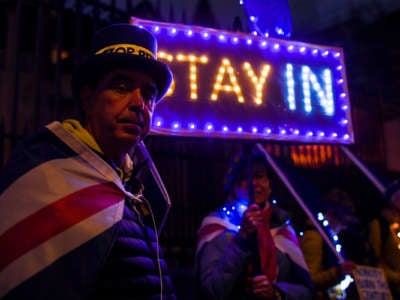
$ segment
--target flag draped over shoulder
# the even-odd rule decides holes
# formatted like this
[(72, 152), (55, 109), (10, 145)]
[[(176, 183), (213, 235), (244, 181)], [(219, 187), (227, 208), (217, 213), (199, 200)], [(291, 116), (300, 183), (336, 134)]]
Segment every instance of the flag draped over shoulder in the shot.
[[(303, 256), (295, 231), (289, 224), (284, 224), (284, 225), (276, 227), (270, 229), (275, 245), (280, 251), (287, 254), (293, 261), (295, 263), (304, 269), (309, 270)], [(239, 228), (232, 223), (216, 214), (211, 214), (204, 218), (198, 231), (198, 240), (196, 252), (197, 254), (205, 244), (224, 232), (224, 231), (229, 230), (237, 232)]]
[[(93, 269), (100, 268), (113, 241), (113, 227), (122, 217), (125, 197), (133, 197), (124, 188), (116, 171), (87, 146), (72, 135), (58, 122), (53, 122), (17, 148), (1, 176), (0, 187), (0, 298), (17, 287), (29, 290), (29, 285), (49, 282), (47, 289), (67, 295), (72, 295), (94, 278), (90, 278)], [(69, 283), (67, 279), (55, 281), (60, 271), (63, 277), (74, 276), (75, 283)], [(75, 257), (82, 257), (79, 267), (71, 263)], [(60, 282), (60, 286), (52, 286), (51, 281)], [(76, 272), (79, 268), (82, 273)]]

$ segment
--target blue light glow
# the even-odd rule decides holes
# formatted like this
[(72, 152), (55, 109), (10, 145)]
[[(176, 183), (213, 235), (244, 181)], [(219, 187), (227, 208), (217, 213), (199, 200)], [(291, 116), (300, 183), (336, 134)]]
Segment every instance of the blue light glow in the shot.
[(207, 123), (206, 126), (206, 130), (209, 131), (213, 130), (214, 128), (213, 124), (209, 123)]
[(281, 0), (272, 2), (259, 0), (239, 0), (238, 2), (243, 8), (250, 22), (250, 27), (261, 36), (289, 37), (291, 35), (292, 27), (290, 8), (289, 4), (287, 0)]
[(170, 28), (170, 31), (169, 31), (171, 35), (175, 35), (177, 33), (177, 29), (175, 28)]
[(238, 229), (240, 229), (240, 225), (242, 220), (243, 214), (248, 207), (248, 201), (244, 199), (238, 199), (233, 202), (235, 203), (228, 204), (228, 203), (224, 205), (224, 206), (220, 208), (220, 213), (222, 214), (223, 218), (227, 220), (231, 223), (237, 226)]

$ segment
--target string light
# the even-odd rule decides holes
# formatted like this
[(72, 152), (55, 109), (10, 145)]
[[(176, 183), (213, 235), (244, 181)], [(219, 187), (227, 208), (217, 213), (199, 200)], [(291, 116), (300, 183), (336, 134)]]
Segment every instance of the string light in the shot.
[(221, 209), (220, 207), (219, 213), (224, 217), (222, 218), (237, 226), (238, 231), (239, 230), (244, 211), (247, 209), (248, 205), (248, 201), (243, 199), (239, 199), (234, 202), (235, 203), (229, 204), (225, 204)]
[[(329, 289), (328, 288), (328, 293), (331, 299), (345, 299), (346, 297), (346, 290), (350, 284), (355, 281), (351, 275), (347, 274), (341, 282)], [(337, 252), (341, 253), (342, 249), (342, 245), (340, 243), (338, 234), (329, 227), (329, 221), (327, 220), (325, 215), (321, 212), (317, 213), (317, 218), (323, 225), (326, 228), (331, 240), (333, 243)]]
[[(243, 214), (248, 207), (248, 200), (244, 199), (238, 199), (232, 203), (227, 203), (220, 208), (218, 212), (222, 217), (224, 219), (228, 221), (236, 226), (237, 226), (238, 231), (240, 229), (240, 225), (242, 220)], [(277, 205), (277, 200), (275, 199), (271, 199), (271, 201), (270, 201), (272, 205)], [(290, 220), (286, 220), (286, 224), (290, 224)]]
[(329, 226), (329, 222), (326, 217), (324, 213), (320, 212), (318, 212), (316, 218), (317, 216), (317, 220), (320, 221), (323, 226), (324, 227), (325, 227), (330, 237), (330, 238), (334, 245), (337, 252), (340, 253), (341, 253), (342, 247), (339, 240), (338, 234), (332, 230)]

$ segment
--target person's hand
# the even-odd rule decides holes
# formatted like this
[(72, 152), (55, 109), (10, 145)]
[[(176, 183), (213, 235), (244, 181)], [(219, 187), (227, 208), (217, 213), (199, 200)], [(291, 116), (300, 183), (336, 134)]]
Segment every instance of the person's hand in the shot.
[(256, 275), (258, 276), (254, 276), (251, 280), (252, 291), (254, 295), (255, 295), (257, 299), (276, 299), (277, 293), (274, 287), (269, 281), (266, 275)]
[(256, 203), (252, 203), (247, 209), (244, 213), (243, 216), (242, 220), (241, 227), (238, 233), (239, 236), (244, 239), (248, 239), (252, 237), (256, 234), (257, 228), (257, 226), (261, 223), (262, 219), (261, 212), (259, 207)]
[(340, 276), (340, 277), (344, 277), (346, 275), (352, 275), (356, 266), (356, 263), (350, 260), (345, 260), (345, 261), (341, 263), (338, 267), (339, 272)]

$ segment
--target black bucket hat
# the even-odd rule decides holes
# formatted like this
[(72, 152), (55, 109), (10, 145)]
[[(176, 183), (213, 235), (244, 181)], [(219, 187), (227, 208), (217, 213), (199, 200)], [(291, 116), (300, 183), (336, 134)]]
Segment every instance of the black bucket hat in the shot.
[(133, 25), (120, 23), (118, 24), (113, 24), (103, 28), (96, 32), (92, 40), (90, 49), (87, 58), (75, 71), (72, 78), (72, 87), (74, 92), (78, 92), (83, 86), (92, 80), (110, 71), (118, 68), (139, 70), (144, 72), (154, 79), (158, 89), (158, 93), (157, 102), (165, 95), (172, 81), (172, 73), (167, 64), (157, 60), (157, 40), (149, 31), (140, 27)]

